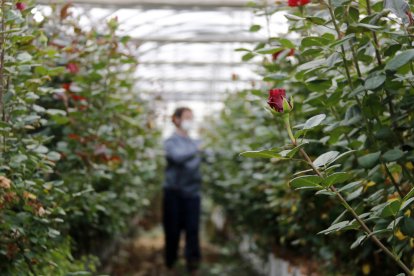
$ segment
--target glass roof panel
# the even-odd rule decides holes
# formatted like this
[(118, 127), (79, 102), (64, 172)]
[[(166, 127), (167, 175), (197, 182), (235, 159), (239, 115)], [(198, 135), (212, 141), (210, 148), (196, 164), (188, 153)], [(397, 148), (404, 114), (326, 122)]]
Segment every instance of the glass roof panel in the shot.
[[(197, 106), (196, 117), (222, 106), (220, 102), (227, 93), (259, 85), (261, 78), (254, 70), (261, 58), (255, 58), (246, 63), (240, 61), (244, 53), (233, 51), (237, 48), (253, 48), (258, 42), (266, 41), (269, 36), (285, 35), (287, 31), (286, 19), (283, 11), (276, 12), (267, 20), (265, 16), (255, 16), (252, 9), (246, 7), (247, 0), (210, 0), (206, 1), (186, 0), (73, 0), (74, 6), (71, 10), (74, 15), (79, 16), (81, 25), (87, 29), (94, 28), (99, 29), (105, 27), (102, 23), (116, 16), (120, 24), (119, 36), (129, 35), (137, 46), (136, 55), (139, 62), (136, 73), (137, 82), (136, 88), (139, 93), (146, 93), (146, 97), (157, 99), (161, 96), (165, 101), (167, 113), (177, 105), (188, 103)], [(50, 15), (51, 9), (47, 5), (51, 0), (36, 0), (40, 5), (36, 17), (41, 20), (42, 13)], [(265, 27), (254, 33), (248, 31), (254, 23)], [(266, 29), (267, 24), (274, 26), (271, 33)], [(273, 1), (267, 1), (274, 5)]]

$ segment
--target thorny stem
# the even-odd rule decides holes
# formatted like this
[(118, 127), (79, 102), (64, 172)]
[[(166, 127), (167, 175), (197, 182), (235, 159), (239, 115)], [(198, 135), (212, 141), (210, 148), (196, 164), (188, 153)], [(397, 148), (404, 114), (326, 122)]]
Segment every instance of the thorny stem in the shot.
[[(391, 251), (380, 241), (365, 223), (358, 215), (356, 212), (349, 204), (346, 200), (334, 186), (331, 186), (324, 189), (329, 190), (334, 193), (344, 207), (348, 210), (358, 223), (369, 238), (375, 243), (404, 270), (405, 273), (410, 276), (414, 276), (413, 275), (409, 268)], [(312, 160), (303, 148), (300, 148), (299, 150), (305, 160), (312, 169), (317, 175), (323, 179), (325, 178), (324, 176), (314, 164)], [(294, 137), (290, 128), (289, 113), (285, 113), (283, 118), (288, 129), (289, 136), (293, 145), (297, 145), (296, 139)]]

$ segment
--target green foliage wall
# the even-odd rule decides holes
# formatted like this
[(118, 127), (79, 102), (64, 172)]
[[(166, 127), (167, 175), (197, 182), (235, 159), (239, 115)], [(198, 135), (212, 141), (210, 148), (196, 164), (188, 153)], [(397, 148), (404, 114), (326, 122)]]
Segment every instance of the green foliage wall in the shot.
[[(213, 165), (207, 168), (209, 191), (217, 202), (223, 205), (234, 228), (251, 233), (263, 247), (264, 252), (276, 251), (274, 245), (293, 248), (297, 252), (312, 256), (329, 270), (351, 274), (392, 275), (405, 271), (407, 275), (413, 267), (413, 241), (414, 234), (412, 209), (414, 180), (413, 109), (414, 94), (413, 83), (413, 53), (411, 17), (409, 6), (399, 2), (405, 9), (402, 14), (395, 10), (384, 9), (390, 2), (369, 1), (325, 1), (308, 4), (289, 1), (290, 7), (286, 8), (290, 34), (295, 32), (299, 39), (274, 37), (252, 49), (236, 49), (245, 52), (243, 59), (248, 60), (258, 56), (264, 61), (258, 70), (263, 76), (262, 89), (241, 92), (229, 97), (222, 112), (209, 133), (210, 145), (217, 150)], [(287, 109), (282, 113), (266, 110), (267, 91), (272, 88), (283, 88), (294, 107), (288, 118), (293, 127), (292, 138), (288, 136)], [(282, 8), (253, 6), (258, 16), (270, 17)], [(373, 235), (390, 251), (388, 255), (378, 249), (376, 242), (371, 240)], [(359, 220), (368, 227), (369, 233), (352, 214), (349, 208), (355, 211)], [(250, 29), (258, 32), (261, 26)], [(266, 158), (261, 160), (247, 157)]]
[(39, 22), (33, 20), (31, 12), (34, 3), (9, 1), (2, 1), (1, 18), (1, 47), (2, 59), (0, 71), (0, 136), (0, 271), (9, 274), (30, 274), (66, 275), (71, 272), (95, 270), (96, 258), (91, 257), (77, 260), (71, 252), (77, 252), (75, 256), (94, 253), (103, 241), (124, 233), (132, 216), (143, 213), (158, 183), (159, 155), (159, 132), (154, 126), (154, 113), (134, 89), (133, 74), (137, 65), (130, 49), (129, 37), (117, 37), (117, 19), (110, 19), (103, 31), (83, 31), (78, 24), (78, 19), (71, 15), (71, 6), (54, 7), (52, 15)]

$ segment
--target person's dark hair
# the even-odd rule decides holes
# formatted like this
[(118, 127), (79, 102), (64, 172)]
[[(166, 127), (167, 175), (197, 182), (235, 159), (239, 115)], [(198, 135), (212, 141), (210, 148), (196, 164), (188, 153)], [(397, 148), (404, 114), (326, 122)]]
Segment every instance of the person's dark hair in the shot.
[(192, 112), (192, 110), (190, 108), (186, 107), (178, 107), (180, 108), (176, 108), (174, 112), (172, 117), (175, 118), (181, 118), (183, 113), (186, 111), (188, 111)]
[(186, 107), (178, 107), (180, 108), (176, 108), (172, 116), (172, 122), (176, 125), (178, 124), (175, 121), (176, 117), (178, 119), (181, 119), (182, 116), (185, 111), (193, 112), (192, 111), (190, 108)]

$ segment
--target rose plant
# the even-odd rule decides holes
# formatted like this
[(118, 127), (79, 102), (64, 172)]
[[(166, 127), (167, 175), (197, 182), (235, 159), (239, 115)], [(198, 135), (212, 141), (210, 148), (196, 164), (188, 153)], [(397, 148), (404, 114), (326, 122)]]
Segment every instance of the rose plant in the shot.
[[(289, 204), (285, 206), (288, 193), (275, 193), (281, 188), (270, 184), (265, 194), (275, 194), (272, 199), (263, 204), (257, 203), (250, 206), (278, 206), (277, 219), (268, 227), (279, 232), (279, 239), (298, 229), (273, 225), (280, 220), (279, 216), (286, 218), (292, 227), (311, 227), (316, 233), (325, 234), (336, 233), (348, 244), (355, 260), (350, 260), (360, 264), (358, 269), (345, 271), (366, 274), (403, 272), (410, 276), (413, 265), (412, 251), (414, 231), (411, 212), (413, 199), (413, 129), (412, 104), (414, 93), (411, 79), (413, 72), (412, 62), (414, 58), (411, 39), (410, 7), (402, 1), (394, 1), (398, 6), (390, 10), (390, 1), (368, 2), (330, 1), (314, 3), (298, 8), (287, 8), (290, 31), (301, 35), (300, 39), (270, 38), (268, 44), (261, 44), (253, 49), (237, 49), (245, 52), (244, 61), (260, 55), (264, 61), (262, 70), (264, 77), (270, 87), (287, 89), (290, 98), (295, 100), (282, 102), (276, 90), (270, 90), (269, 102), (274, 114), (284, 109), (283, 118), (274, 124), (274, 136), (257, 147), (264, 150), (244, 152), (243, 156), (269, 159), (268, 165), (274, 163), (272, 177), (264, 177), (260, 170), (249, 170), (250, 176), (263, 178), (263, 183), (290, 183), (290, 188), (303, 190), (300, 195), (308, 195), (302, 205), (314, 205), (320, 203), (320, 199), (312, 197), (309, 190), (315, 190), (338, 216), (324, 209), (305, 218), (301, 226), (299, 221), (294, 220), (296, 214), (286, 214)], [(319, 251), (319, 259), (323, 259), (328, 252), (348, 253), (337, 243), (329, 246), (318, 237), (314, 238), (312, 246)], [(294, 61), (277, 59), (271, 64), (267, 57), (282, 49), (295, 49)], [(286, 128), (288, 141), (285, 146), (275, 148), (271, 141), (282, 138), (280, 132)], [(326, 230), (318, 226), (322, 213), (333, 222)], [(257, 7), (264, 15), (269, 16), (281, 8)], [(304, 123), (291, 127), (291, 115), (295, 121), (304, 121)], [(280, 163), (287, 160), (299, 162), (294, 165), (290, 162)], [(335, 201), (344, 207), (335, 208)], [(256, 124), (250, 131), (261, 128)], [(335, 263), (335, 259), (331, 254), (330, 261)], [(246, 182), (239, 179), (241, 187)], [(225, 191), (232, 186), (222, 186)], [(384, 254), (378, 255), (378, 247)], [(241, 192), (231, 195), (236, 198)], [(354, 255), (357, 249), (361, 255)], [(377, 260), (371, 259), (375, 254)]]
[(105, 251), (105, 243), (124, 233), (132, 217), (144, 213), (158, 181), (159, 156), (157, 152), (159, 132), (154, 126), (153, 119), (155, 114), (133, 89), (133, 78), (136, 62), (129, 49), (128, 38), (116, 36), (117, 22), (111, 19), (101, 33), (95, 30), (85, 32), (77, 24), (77, 19), (70, 14), (71, 6), (54, 7), (54, 13), (40, 22), (34, 20), (32, 14), (33, 2), (3, 0), (1, 4), (0, 65), (1, 156), (0, 179), (0, 272), (9, 275), (67, 275), (74, 273), (89, 275), (96, 271), (97, 258), (92, 255)]

